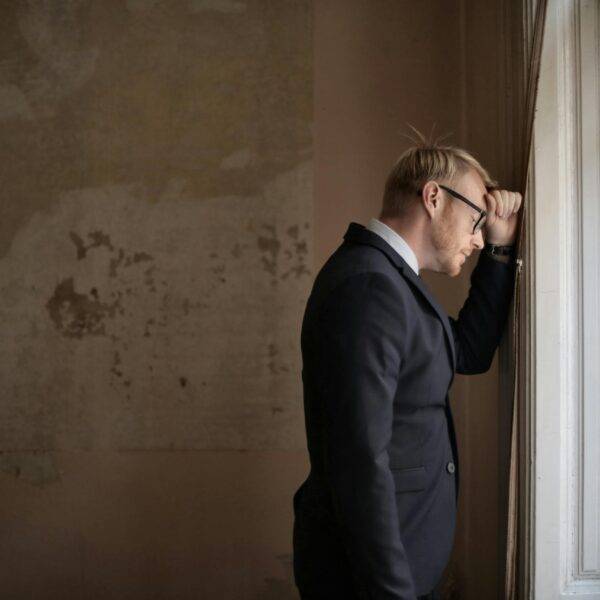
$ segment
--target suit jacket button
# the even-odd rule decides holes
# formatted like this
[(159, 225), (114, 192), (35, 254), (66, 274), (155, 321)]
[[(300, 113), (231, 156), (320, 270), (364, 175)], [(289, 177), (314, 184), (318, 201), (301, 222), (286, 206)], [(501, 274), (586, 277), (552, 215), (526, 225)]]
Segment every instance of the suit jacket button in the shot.
[(451, 461), (447, 463), (446, 468), (449, 473), (454, 473), (455, 471), (455, 466), (453, 462)]

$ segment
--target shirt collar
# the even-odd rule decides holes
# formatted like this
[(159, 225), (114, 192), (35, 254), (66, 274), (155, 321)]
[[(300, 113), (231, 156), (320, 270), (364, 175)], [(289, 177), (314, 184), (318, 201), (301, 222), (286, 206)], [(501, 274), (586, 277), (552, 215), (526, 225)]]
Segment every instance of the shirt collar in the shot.
[(398, 233), (388, 226), (375, 218), (372, 218), (367, 225), (366, 228), (382, 237), (408, 264), (417, 275), (419, 275), (419, 268), (417, 258), (413, 251), (408, 244)]

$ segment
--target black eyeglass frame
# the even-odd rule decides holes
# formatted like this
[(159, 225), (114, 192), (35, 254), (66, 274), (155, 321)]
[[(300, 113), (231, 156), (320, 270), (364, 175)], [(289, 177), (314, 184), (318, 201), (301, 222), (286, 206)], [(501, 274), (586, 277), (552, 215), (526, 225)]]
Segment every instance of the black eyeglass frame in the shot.
[[(473, 228), (473, 235), (475, 235), (483, 226), (487, 215), (487, 211), (480, 208), (475, 204), (457, 192), (450, 188), (442, 184), (438, 184), (441, 188), (445, 190), (453, 196), (458, 199), (464, 202), (470, 206), (477, 211), (480, 215)], [(417, 190), (417, 194), (420, 196), (422, 192), (422, 188), (421, 190)]]

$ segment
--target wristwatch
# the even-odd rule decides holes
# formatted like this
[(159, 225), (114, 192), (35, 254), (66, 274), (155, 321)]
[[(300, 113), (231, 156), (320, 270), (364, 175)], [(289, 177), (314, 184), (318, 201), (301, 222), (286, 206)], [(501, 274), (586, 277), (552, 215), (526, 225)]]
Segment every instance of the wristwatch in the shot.
[(499, 245), (488, 243), (486, 243), (484, 247), (485, 251), (489, 254), (493, 256), (506, 256), (513, 257), (515, 250), (515, 245)]

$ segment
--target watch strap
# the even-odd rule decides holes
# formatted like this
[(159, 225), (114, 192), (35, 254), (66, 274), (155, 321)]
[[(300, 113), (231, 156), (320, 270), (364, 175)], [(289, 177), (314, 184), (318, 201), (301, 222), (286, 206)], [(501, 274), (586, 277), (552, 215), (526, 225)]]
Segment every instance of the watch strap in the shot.
[(513, 256), (515, 247), (514, 245), (499, 245), (488, 243), (486, 243), (484, 248), (490, 255), (505, 256)]

